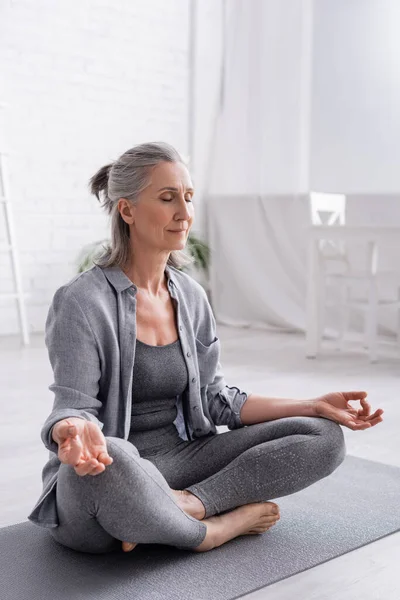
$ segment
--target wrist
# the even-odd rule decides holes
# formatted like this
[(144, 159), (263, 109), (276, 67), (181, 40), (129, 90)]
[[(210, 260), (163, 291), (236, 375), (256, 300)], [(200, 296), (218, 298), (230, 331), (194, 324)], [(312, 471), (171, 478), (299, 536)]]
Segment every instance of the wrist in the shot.
[(317, 412), (316, 408), (317, 404), (317, 398), (312, 398), (308, 400), (304, 400), (304, 404), (305, 410), (304, 409), (305, 416), (310, 417), (315, 417), (317, 416)]
[(318, 404), (319, 399), (317, 398), (313, 398), (307, 401), (309, 416), (318, 416), (317, 404)]

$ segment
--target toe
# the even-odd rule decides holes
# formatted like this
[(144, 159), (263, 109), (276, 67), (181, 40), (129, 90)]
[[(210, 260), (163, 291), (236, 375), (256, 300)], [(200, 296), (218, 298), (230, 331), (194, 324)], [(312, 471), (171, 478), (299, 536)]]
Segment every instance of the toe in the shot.
[(137, 544), (138, 543), (130, 543), (125, 541), (123, 542), (122, 543), (122, 548), (124, 552), (129, 552), (134, 549)]

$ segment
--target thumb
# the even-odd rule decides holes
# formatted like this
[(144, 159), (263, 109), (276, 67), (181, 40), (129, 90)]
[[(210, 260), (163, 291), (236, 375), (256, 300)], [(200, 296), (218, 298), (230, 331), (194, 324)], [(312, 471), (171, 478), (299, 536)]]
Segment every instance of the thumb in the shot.
[(58, 443), (62, 443), (64, 441), (68, 438), (74, 436), (78, 433), (75, 424), (72, 420), (66, 419), (57, 422), (53, 427), (52, 432), (52, 436), (54, 440)]

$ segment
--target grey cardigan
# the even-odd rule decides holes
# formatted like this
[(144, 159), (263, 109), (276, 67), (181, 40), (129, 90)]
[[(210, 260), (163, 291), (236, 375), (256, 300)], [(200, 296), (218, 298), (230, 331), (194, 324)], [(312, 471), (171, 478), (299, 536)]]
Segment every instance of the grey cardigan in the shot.
[[(131, 423), (132, 381), (136, 339), (136, 286), (119, 267), (102, 268), (94, 266), (58, 288), (53, 297), (46, 320), (45, 339), (55, 380), (48, 388), (55, 393), (53, 408), (41, 430), (41, 438), (49, 453), (49, 458), (42, 471), (43, 492), (27, 519), (42, 527), (57, 527), (59, 523), (56, 504), (56, 486), (59, 467), (58, 446), (52, 438), (52, 426), (60, 420), (69, 417), (78, 417), (97, 423), (104, 435), (128, 439)], [(219, 434), (215, 426), (226, 425), (230, 430), (244, 426), (240, 418), (240, 410), (250, 394), (226, 384), (220, 362), (220, 341), (216, 334), (216, 322), (205, 291), (199, 283), (187, 274), (167, 264), (166, 271), (169, 292), (176, 309), (179, 336), (189, 374), (189, 383), (184, 393), (176, 397), (177, 416), (174, 422), (181, 439), (192, 440), (210, 434)]]

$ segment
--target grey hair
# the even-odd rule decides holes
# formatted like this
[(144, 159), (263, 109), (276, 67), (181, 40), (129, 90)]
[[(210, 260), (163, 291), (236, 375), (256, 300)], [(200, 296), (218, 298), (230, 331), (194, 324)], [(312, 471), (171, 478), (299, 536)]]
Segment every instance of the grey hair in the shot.
[[(111, 244), (102, 247), (106, 250), (91, 261), (96, 265), (102, 268), (115, 266), (124, 267), (130, 262), (131, 255), (130, 242), (130, 226), (123, 220), (118, 209), (118, 202), (120, 198), (125, 198), (133, 205), (137, 204), (139, 195), (148, 185), (152, 168), (164, 161), (173, 163), (178, 162), (187, 166), (183, 158), (174, 147), (164, 142), (142, 143), (128, 150), (112, 163), (104, 166), (90, 179), (89, 186), (91, 193), (95, 195), (100, 202), (100, 195), (103, 201), (101, 205), (111, 217)], [(166, 264), (178, 268), (194, 263), (194, 258), (185, 250), (172, 250)]]

